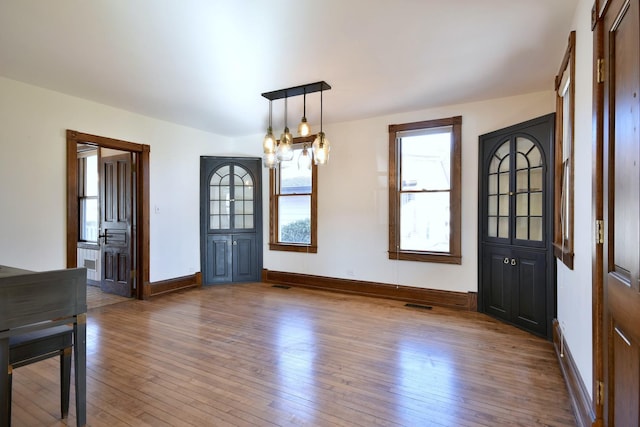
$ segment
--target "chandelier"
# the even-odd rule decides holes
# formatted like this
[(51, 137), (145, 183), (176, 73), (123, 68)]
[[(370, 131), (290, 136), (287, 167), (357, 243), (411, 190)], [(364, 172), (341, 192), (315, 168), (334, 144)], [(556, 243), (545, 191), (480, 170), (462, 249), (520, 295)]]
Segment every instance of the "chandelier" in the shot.
[[(269, 121), (266, 135), (263, 140), (264, 166), (268, 168), (275, 168), (280, 162), (293, 160), (293, 137), (287, 124), (287, 104), (288, 98), (303, 95), (304, 99), (303, 115), (298, 128), (298, 135), (304, 137), (310, 135), (311, 130), (306, 117), (306, 95), (320, 91), (320, 129), (311, 147), (311, 156), (316, 165), (326, 164), (329, 158), (330, 144), (323, 131), (323, 91), (330, 90), (331, 86), (323, 81), (262, 93), (261, 95), (269, 100)], [(272, 101), (284, 98), (284, 127), (280, 139), (276, 139), (273, 133), (272, 122)], [(308, 157), (306, 144), (302, 153)]]

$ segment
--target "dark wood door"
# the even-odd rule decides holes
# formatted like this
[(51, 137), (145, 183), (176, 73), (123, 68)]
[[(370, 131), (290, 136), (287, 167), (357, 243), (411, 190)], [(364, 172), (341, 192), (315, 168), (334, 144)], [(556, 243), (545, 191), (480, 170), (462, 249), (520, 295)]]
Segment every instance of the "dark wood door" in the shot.
[(640, 41), (640, 10), (638, 1), (611, 0), (604, 14), (604, 105), (603, 190), (605, 239), (603, 272), (605, 381), (607, 396), (605, 403), (605, 420), (609, 426), (635, 426), (640, 424), (640, 290), (639, 281), (640, 259), (640, 138), (638, 133), (640, 129)]
[(555, 265), (551, 251), (552, 233), (552, 190), (554, 113), (480, 136), (479, 183), (479, 310), (541, 336), (552, 338), (551, 324), (555, 313)]
[(132, 204), (131, 152), (100, 158), (100, 228), (99, 239), (101, 250), (102, 275), (101, 280), (101, 289), (106, 292), (128, 297), (132, 296), (132, 246), (131, 242)]
[(201, 268), (204, 284), (259, 281), (262, 268), (262, 217), (261, 194), (261, 160), (251, 158), (205, 157), (201, 157)]

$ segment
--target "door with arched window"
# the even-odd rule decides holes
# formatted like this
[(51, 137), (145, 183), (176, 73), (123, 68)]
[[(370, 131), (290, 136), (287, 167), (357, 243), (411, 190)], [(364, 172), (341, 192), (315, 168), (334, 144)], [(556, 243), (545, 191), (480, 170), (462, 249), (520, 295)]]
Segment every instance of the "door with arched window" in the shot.
[(259, 281), (262, 264), (262, 216), (261, 193), (261, 159), (232, 157), (216, 157), (202, 156), (201, 161), (201, 222), (201, 271), (203, 275), (203, 284)]
[(551, 339), (552, 320), (555, 316), (555, 264), (551, 248), (553, 233), (553, 169), (554, 113), (480, 136), (479, 190), (479, 310), (534, 333)]

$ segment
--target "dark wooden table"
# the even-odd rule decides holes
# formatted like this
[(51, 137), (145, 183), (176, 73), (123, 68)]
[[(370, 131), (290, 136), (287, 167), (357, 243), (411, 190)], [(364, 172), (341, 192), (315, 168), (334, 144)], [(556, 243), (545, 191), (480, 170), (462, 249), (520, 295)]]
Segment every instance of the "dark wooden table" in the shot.
[(73, 324), (74, 332), (74, 352), (76, 411), (77, 426), (84, 426), (86, 422), (86, 269), (82, 268), (36, 272), (0, 265), (0, 426), (10, 426), (9, 411), (10, 405), (8, 389), (9, 369), (9, 337), (64, 324)]

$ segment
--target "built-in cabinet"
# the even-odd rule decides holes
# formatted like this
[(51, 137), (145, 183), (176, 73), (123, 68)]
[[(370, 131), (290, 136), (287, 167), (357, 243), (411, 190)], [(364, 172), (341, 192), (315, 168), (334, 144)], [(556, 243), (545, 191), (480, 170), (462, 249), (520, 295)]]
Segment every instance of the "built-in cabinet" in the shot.
[(533, 120), (480, 136), (479, 189), (480, 206), (479, 219), (479, 310), (539, 335), (551, 338), (551, 323), (555, 313), (555, 263), (551, 247), (553, 230), (553, 167), (554, 113)]
[(202, 156), (201, 161), (201, 219), (200, 223), (201, 233), (201, 268), (204, 284), (212, 284), (236, 282), (259, 281), (262, 268), (262, 214), (261, 191), (261, 159), (234, 157), (216, 157)]

